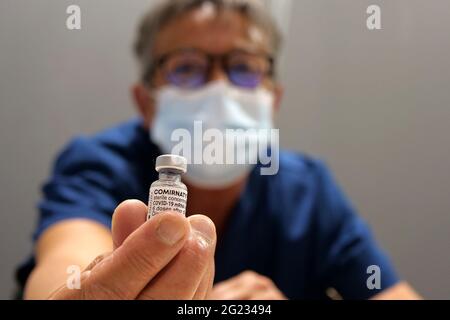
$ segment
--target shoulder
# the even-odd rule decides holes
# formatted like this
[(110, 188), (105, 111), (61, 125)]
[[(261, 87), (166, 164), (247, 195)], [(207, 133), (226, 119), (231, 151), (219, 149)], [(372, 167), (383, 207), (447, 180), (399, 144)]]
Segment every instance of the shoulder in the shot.
[(90, 136), (84, 135), (73, 138), (63, 149), (58, 156), (55, 164), (55, 168), (65, 171), (77, 170), (90, 165), (112, 166), (118, 169), (134, 158), (140, 157), (143, 150), (151, 150), (152, 146), (144, 146), (151, 144), (139, 120), (133, 119), (109, 128)]
[(67, 193), (68, 187), (72, 194), (80, 194), (92, 196), (94, 190), (120, 201), (129, 198), (143, 198), (145, 193), (145, 187), (154, 175), (151, 164), (154, 159), (158, 149), (150, 140), (146, 130), (141, 125), (140, 120), (130, 120), (90, 136), (78, 136), (65, 146), (55, 159), (50, 176), (44, 185), (44, 192), (48, 198), (53, 197), (58, 193)]
[(303, 153), (288, 151), (281, 151), (279, 159), (279, 170), (277, 174), (272, 177), (275, 182), (291, 189), (300, 188), (304, 189), (306, 188), (310, 190), (319, 188), (328, 182), (327, 180), (331, 178), (331, 174), (325, 161), (319, 158)]

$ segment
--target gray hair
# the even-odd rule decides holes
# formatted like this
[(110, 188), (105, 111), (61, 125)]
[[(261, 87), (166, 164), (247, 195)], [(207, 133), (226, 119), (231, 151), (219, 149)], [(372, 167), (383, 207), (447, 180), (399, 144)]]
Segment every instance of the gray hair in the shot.
[(140, 24), (134, 47), (134, 51), (140, 65), (143, 79), (144, 80), (147, 69), (152, 63), (152, 51), (157, 33), (167, 24), (182, 14), (194, 9), (198, 8), (207, 3), (211, 4), (220, 10), (228, 9), (237, 11), (249, 19), (252, 23), (263, 31), (268, 36), (272, 49), (271, 53), (275, 58), (280, 51), (282, 40), (281, 34), (275, 22), (265, 8), (263, 3), (259, 0), (163, 0), (154, 8), (144, 16)]

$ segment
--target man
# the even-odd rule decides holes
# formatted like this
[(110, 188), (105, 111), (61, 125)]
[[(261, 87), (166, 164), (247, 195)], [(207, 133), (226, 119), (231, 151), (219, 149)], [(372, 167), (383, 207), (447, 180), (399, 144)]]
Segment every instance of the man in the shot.
[[(20, 270), (19, 277), (26, 282), (25, 298), (84, 299), (246, 299), (326, 298), (331, 291), (346, 299), (409, 299), (418, 297), (407, 284), (399, 280), (389, 261), (375, 243), (367, 227), (356, 214), (323, 163), (305, 155), (281, 152), (279, 156), (279, 169), (276, 175), (261, 175), (261, 166), (239, 165), (234, 166), (198, 164), (189, 167), (185, 180), (189, 190), (187, 218), (171, 212), (159, 214), (145, 223), (149, 185), (158, 178), (153, 168), (156, 156), (172, 151), (171, 133), (180, 127), (192, 132), (192, 122), (199, 120), (222, 133), (229, 128), (270, 128), (272, 118), (279, 108), (282, 90), (276, 80), (274, 59), (281, 43), (277, 29), (257, 1), (209, 0), (174, 0), (164, 2), (143, 19), (136, 45), (136, 54), (142, 68), (142, 79), (131, 91), (141, 117), (93, 136), (76, 138), (57, 159), (52, 176), (44, 189), (44, 198), (40, 204), (40, 221), (37, 229), (34, 260)], [(79, 266), (83, 271), (79, 290), (72, 290), (67, 284), (67, 266)], [(370, 285), (368, 268), (378, 266), (380, 284)]]

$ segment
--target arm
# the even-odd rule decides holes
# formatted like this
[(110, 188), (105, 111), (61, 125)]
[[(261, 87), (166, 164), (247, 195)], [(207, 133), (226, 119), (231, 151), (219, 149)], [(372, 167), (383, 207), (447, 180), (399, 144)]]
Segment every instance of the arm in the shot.
[[(116, 210), (113, 217), (112, 234), (106, 228), (88, 220), (67, 220), (54, 225), (42, 234), (37, 245), (37, 265), (27, 283), (25, 295), (26, 299), (74, 299), (78, 300), (93, 299), (147, 300), (164, 299), (204, 299), (211, 289), (214, 277), (214, 255), (216, 240), (216, 234), (213, 222), (207, 217), (198, 215), (187, 218), (177, 213), (171, 212), (162, 213), (144, 223), (148, 209), (146, 205), (139, 201), (124, 201)], [(66, 286), (67, 275), (66, 270), (69, 265), (78, 265), (83, 272), (80, 276), (80, 290), (72, 290)], [(104, 251), (110, 251), (106, 256)]]
[(42, 234), (36, 245), (36, 266), (27, 282), (24, 294), (25, 299), (44, 299), (50, 296), (51, 293), (66, 282), (68, 275), (66, 272), (68, 266), (73, 265), (79, 266), (82, 271), (99, 255), (112, 250), (112, 241), (110, 231), (104, 226), (100, 224), (89, 220), (79, 219), (75, 220), (69, 220), (55, 224)]
[[(151, 299), (162, 298), (185, 299), (203, 299), (212, 286), (214, 272), (215, 228), (211, 220), (203, 216), (186, 217), (169, 212), (157, 216), (146, 222), (147, 206), (139, 201), (125, 201), (115, 209), (119, 199), (127, 198), (135, 183), (128, 180), (134, 177), (121, 175), (123, 170), (129, 163), (94, 139), (77, 139), (57, 158), (51, 179), (44, 187), (44, 198), (39, 204), (40, 214), (39, 224), (35, 234), (37, 240), (35, 250), (36, 266), (26, 283), (24, 297), (28, 299)], [(69, 275), (66, 268), (75, 265), (80, 266), (81, 290), (72, 290), (66, 286)], [(110, 212), (114, 212), (112, 219), (112, 232), (109, 232)]]
[[(391, 261), (377, 243), (367, 223), (361, 218), (335, 181), (327, 168), (322, 163), (318, 172), (319, 189), (318, 208), (317, 223), (320, 227), (321, 235), (319, 243), (320, 255), (321, 277), (328, 280), (326, 285), (336, 289), (343, 299), (371, 299), (380, 300), (403, 299), (417, 299), (421, 297), (405, 282), (400, 281)], [(371, 274), (367, 271), (369, 266), (377, 266), (379, 270), (379, 288), (369, 288), (367, 282)]]

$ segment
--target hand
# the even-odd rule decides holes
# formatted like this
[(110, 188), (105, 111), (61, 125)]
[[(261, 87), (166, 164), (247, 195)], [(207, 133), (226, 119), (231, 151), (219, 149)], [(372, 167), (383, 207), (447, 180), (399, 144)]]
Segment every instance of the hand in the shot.
[(113, 217), (112, 235), (114, 246), (113, 252), (101, 256), (94, 260), (81, 275), (81, 289), (69, 289), (64, 285), (51, 295), (51, 299), (122, 299), (126, 300), (135, 299), (143, 300), (150, 299), (204, 299), (211, 290), (214, 276), (214, 256), (216, 241), (216, 232), (213, 222), (205, 216), (192, 216), (187, 218), (177, 213), (168, 212), (157, 215), (146, 222), (147, 206), (141, 202), (133, 200), (122, 203), (117, 208)]
[(214, 300), (283, 300), (287, 299), (279, 289), (275, 285), (272, 280), (264, 276), (258, 274), (252, 271), (246, 271), (237, 276), (214, 286), (211, 293), (207, 298)]

